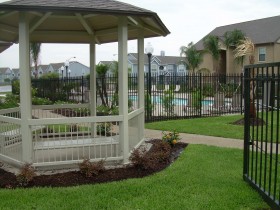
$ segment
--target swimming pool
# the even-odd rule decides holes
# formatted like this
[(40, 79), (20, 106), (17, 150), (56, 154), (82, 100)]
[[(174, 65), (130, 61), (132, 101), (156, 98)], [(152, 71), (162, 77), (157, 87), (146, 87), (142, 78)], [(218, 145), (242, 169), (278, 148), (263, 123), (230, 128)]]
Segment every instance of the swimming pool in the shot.
[[(188, 99), (184, 98), (174, 98), (173, 101), (175, 105), (179, 105), (183, 106), (188, 105)], [(152, 96), (152, 101), (157, 104), (161, 104), (162, 102), (162, 96)], [(212, 106), (213, 104), (213, 100), (203, 100), (202, 102), (202, 106)], [(137, 101), (138, 100), (138, 96), (132, 95), (134, 96), (129, 96), (129, 99), (133, 101)]]

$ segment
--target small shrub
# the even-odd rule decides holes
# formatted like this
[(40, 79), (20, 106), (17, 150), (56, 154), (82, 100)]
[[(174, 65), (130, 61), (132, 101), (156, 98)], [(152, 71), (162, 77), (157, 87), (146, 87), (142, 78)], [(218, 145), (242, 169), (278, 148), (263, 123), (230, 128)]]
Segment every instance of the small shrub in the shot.
[(110, 133), (112, 128), (112, 123), (104, 122), (105, 123), (101, 123), (97, 124), (97, 133), (100, 135), (105, 135)]
[(163, 131), (162, 134), (162, 138), (163, 142), (167, 142), (168, 144), (172, 146), (173, 145), (177, 144), (180, 139), (179, 133), (175, 131), (171, 132), (167, 132)]
[(104, 165), (105, 161), (103, 160), (101, 160), (97, 162), (90, 162), (90, 159), (86, 158), (85, 158), (82, 163), (79, 164), (79, 168), (81, 173), (85, 175), (87, 177), (92, 177), (92, 175), (97, 175), (101, 172), (105, 170), (105, 166)]
[(133, 166), (139, 169), (147, 170), (150, 166), (147, 164), (150, 163), (146, 160), (148, 160), (147, 153), (147, 148), (145, 147), (140, 147), (138, 148), (133, 150), (130, 157), (129, 156), (129, 161), (131, 162)]
[(98, 115), (109, 115), (110, 111), (110, 107), (105, 105), (99, 105), (101, 106), (97, 106), (96, 110)]
[(151, 152), (152, 154), (150, 155), (155, 156), (154, 158), (155, 160), (156, 158), (157, 162), (162, 163), (162, 162), (164, 163), (168, 162), (170, 157), (171, 151), (171, 145), (169, 143), (162, 141), (161, 141), (154, 143), (153, 147), (154, 145), (153, 151), (155, 151), (156, 152)]
[(79, 129), (78, 124), (71, 124), (70, 127), (70, 132), (75, 132), (79, 131)]
[(35, 105), (49, 105), (52, 103), (49, 101), (50, 100), (46, 98), (34, 97), (32, 99), (32, 104)]
[(162, 103), (164, 111), (166, 112), (168, 116), (170, 116), (168, 115), (174, 116), (174, 112), (175, 104), (174, 100), (175, 96), (173, 91), (171, 90), (167, 91), (164, 91), (164, 94), (162, 99)]
[(16, 178), (20, 186), (27, 186), (28, 183), (33, 180), (33, 179), (36, 175), (35, 170), (31, 165), (31, 164), (26, 163), (20, 170), (19, 174), (17, 174)]
[(152, 148), (149, 152), (146, 147), (140, 147), (136, 149), (133, 150), (129, 159), (133, 166), (141, 170), (154, 170), (160, 167), (159, 163), (164, 163), (168, 162), (170, 157), (171, 151), (171, 146), (166, 142), (161, 141), (154, 143)]

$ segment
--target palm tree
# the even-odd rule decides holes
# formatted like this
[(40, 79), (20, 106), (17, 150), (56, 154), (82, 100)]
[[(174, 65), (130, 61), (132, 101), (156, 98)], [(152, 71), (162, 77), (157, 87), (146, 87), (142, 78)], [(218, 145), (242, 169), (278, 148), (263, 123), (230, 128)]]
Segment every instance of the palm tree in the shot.
[(189, 46), (181, 46), (180, 49), (180, 56), (185, 56), (186, 62), (188, 66), (192, 71), (194, 74), (196, 67), (197, 69), (203, 60), (202, 57), (202, 53), (196, 50), (195, 45), (194, 47), (193, 42), (191, 42), (187, 45)]
[(213, 63), (213, 68), (214, 72), (216, 72), (218, 71), (220, 56), (220, 51), (219, 38), (217, 36), (213, 35), (207, 35), (203, 40), (203, 44), (205, 49), (212, 55)]
[[(96, 70), (98, 77), (96, 81), (97, 89), (99, 94), (102, 101), (102, 105), (108, 106), (108, 96), (106, 86), (106, 74), (109, 69), (109, 65), (99, 64), (97, 65), (96, 66)], [(99, 80), (101, 80), (101, 84), (99, 84)]]
[[(243, 62), (245, 56), (248, 55), (250, 56), (250, 64), (253, 64), (254, 58), (254, 51), (255, 47), (254, 44), (250, 38), (246, 37), (245, 36), (244, 40), (241, 40), (237, 46), (234, 51), (234, 58), (236, 59), (240, 59), (241, 57)], [(253, 81), (251, 81), (250, 86), (250, 118), (252, 119), (256, 119), (256, 110), (254, 102), (255, 94), (255, 85)], [(251, 75), (252, 78), (255, 75)]]
[[(240, 30), (236, 29), (232, 31), (227, 31), (224, 35), (224, 43), (228, 49), (231, 48), (234, 50), (235, 50), (240, 43), (241, 41), (245, 39), (245, 34)], [(244, 56), (241, 57), (239, 57), (236, 59), (239, 64), (240, 62), (243, 67), (243, 64)]]
[(39, 57), (41, 49), (41, 43), (36, 43), (32, 42), (34, 43), (30, 43), (30, 53), (33, 64), (34, 62), (35, 74), (35, 78), (38, 78), (38, 69)]

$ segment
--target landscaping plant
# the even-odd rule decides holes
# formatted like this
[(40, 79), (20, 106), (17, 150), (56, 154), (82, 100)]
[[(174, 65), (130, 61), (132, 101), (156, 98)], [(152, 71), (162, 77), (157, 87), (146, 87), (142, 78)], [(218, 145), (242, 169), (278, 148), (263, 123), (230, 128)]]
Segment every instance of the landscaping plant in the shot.
[(31, 164), (27, 163), (23, 165), (23, 166), (20, 170), (19, 174), (17, 176), (17, 181), (18, 181), (20, 186), (27, 186), (28, 183), (33, 180), (33, 179), (36, 175), (35, 170), (32, 166)]
[(156, 170), (156, 169), (161, 166), (158, 164), (168, 162), (171, 154), (171, 146), (167, 142), (161, 141), (157, 141), (152, 143), (154, 144), (150, 150), (143, 146), (133, 150), (129, 159), (133, 166), (141, 170)]
[(172, 146), (176, 144), (177, 144), (180, 139), (180, 137), (179, 133), (174, 130), (173, 132), (169, 132), (163, 131), (162, 134), (162, 141), (165, 142), (166, 142)]
[(105, 161), (103, 160), (101, 160), (97, 162), (91, 162), (90, 159), (86, 158), (84, 158), (83, 162), (79, 164), (79, 168), (81, 173), (85, 175), (87, 177), (92, 177), (93, 175), (97, 175), (101, 172), (105, 170), (105, 166), (104, 165)]

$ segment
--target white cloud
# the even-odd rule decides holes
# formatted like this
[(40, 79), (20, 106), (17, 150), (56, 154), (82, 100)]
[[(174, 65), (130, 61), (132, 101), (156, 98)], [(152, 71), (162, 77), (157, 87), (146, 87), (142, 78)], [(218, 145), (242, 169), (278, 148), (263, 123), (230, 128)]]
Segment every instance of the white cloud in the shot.
[[(179, 50), (180, 46), (185, 45), (192, 41), (197, 42), (216, 27), (246, 21), (280, 15), (280, 9), (278, 1), (274, 0), (251, 0), (241, 1), (219, 0), (152, 0), (119, 0), (121, 1), (156, 12), (167, 27), (172, 33), (166, 37), (153, 38), (145, 40), (145, 42), (151, 42), (155, 49), (155, 54), (159, 54), (161, 50), (165, 51), (167, 55), (179, 55)], [(87, 45), (43, 45), (41, 60), (43, 64), (47, 64), (51, 62), (64, 62), (68, 57), (76, 56), (77, 60), (89, 66), (89, 49)], [(13, 67), (18, 67), (18, 48), (14, 46), (0, 54), (0, 67), (6, 66)], [(117, 44), (97, 45), (97, 61), (104, 60), (115, 60), (118, 58), (112, 54), (117, 54)], [(129, 42), (128, 49), (129, 52), (137, 52), (136, 41)]]

